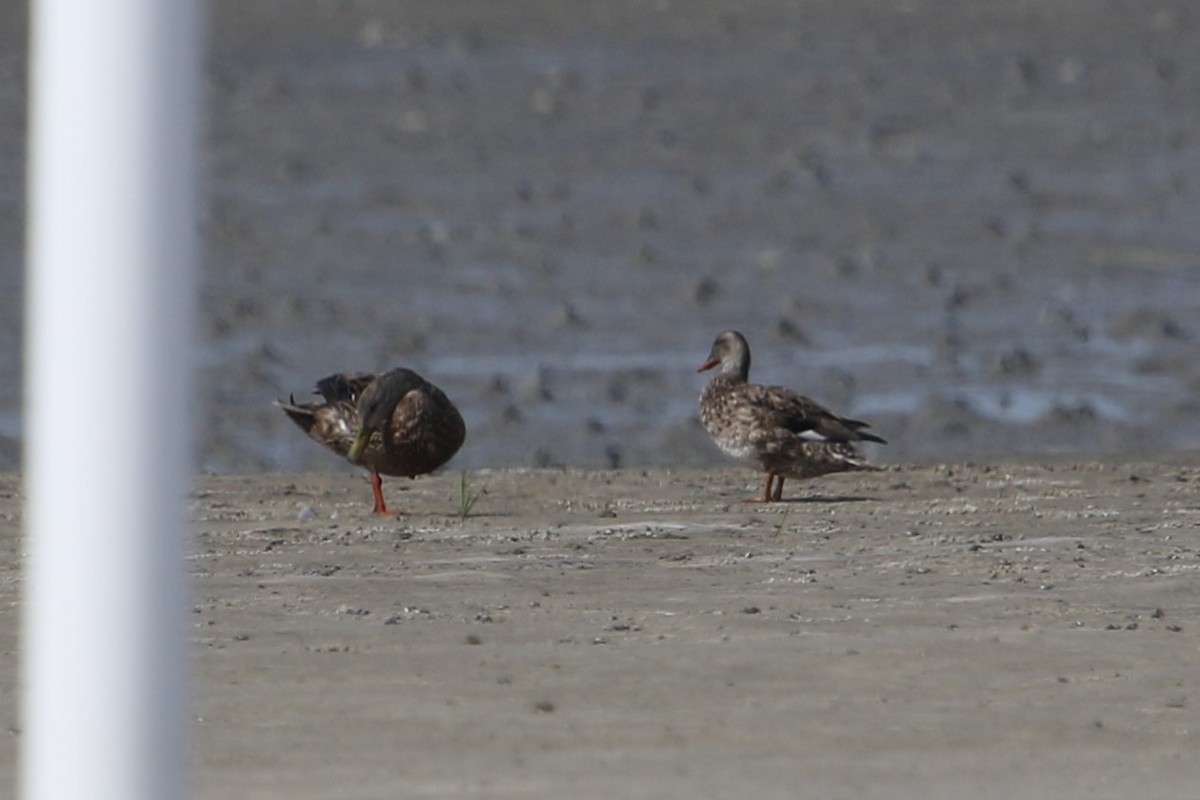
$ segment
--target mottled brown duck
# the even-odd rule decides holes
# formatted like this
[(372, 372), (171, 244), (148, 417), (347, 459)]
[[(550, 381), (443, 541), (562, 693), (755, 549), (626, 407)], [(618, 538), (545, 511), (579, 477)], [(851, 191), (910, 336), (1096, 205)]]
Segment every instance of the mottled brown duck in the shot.
[(288, 403), (275, 402), (312, 439), (370, 472), (376, 514), (390, 514), (383, 497), (381, 475), (412, 478), (438, 469), (457, 453), (465, 439), (465, 424), (456, 407), (441, 390), (410, 369), (398, 368), (377, 375), (369, 373), (338, 373), (317, 382), (315, 393), (321, 395), (324, 402), (301, 404), (290, 398)]
[(743, 335), (733, 330), (721, 333), (714, 342), (707, 359), (697, 371), (721, 368), (704, 389), (700, 399), (700, 415), (702, 424), (722, 451), (765, 473), (765, 486), (759, 502), (780, 502), (785, 478), (806, 479), (836, 472), (879, 469), (866, 462), (853, 443), (864, 441), (886, 443), (884, 439), (865, 430), (867, 423), (837, 415), (811, 399), (784, 387), (749, 383), (750, 349)]

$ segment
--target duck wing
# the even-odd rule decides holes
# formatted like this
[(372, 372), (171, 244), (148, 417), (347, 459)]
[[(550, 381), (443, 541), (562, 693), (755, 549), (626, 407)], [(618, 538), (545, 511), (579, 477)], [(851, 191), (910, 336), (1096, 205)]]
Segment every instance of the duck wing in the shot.
[(835, 442), (868, 441), (886, 443), (880, 436), (862, 430), (869, 427), (868, 423), (838, 415), (811, 399), (784, 387), (747, 384), (745, 388), (745, 400), (755, 411), (764, 430), (786, 431), (801, 438), (814, 441)]
[(456, 407), (441, 390), (413, 373), (419, 384), (414, 384), (404, 392), (392, 411), (385, 448), (389, 474), (414, 475), (430, 472), (441, 466), (457, 453), (465, 440), (465, 424)]
[(322, 396), (326, 403), (348, 402), (352, 404), (356, 403), (362, 393), (376, 378), (375, 373), (363, 372), (347, 372), (330, 375), (318, 381), (314, 393)]

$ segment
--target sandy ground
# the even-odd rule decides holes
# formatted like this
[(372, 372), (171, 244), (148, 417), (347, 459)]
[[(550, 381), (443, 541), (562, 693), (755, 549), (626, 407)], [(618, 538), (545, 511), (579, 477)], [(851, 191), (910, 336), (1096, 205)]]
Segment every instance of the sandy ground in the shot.
[[(904, 468), (809, 483), (788, 503), (764, 506), (742, 502), (758, 485), (746, 471), (482, 471), (467, 475), (471, 492), (484, 492), (463, 520), (458, 473), (386, 486), (402, 517), (381, 521), (368, 514), (369, 489), (361, 478), (315, 474), (202, 478), (194, 495), (192, 647), (195, 660), (194, 782), (198, 798), (586, 797), (1061, 798), (1189, 797), (1200, 780), (1200, 679), (1197, 675), (1200, 468), (1172, 464), (1062, 463)], [(1, 796), (10, 786), (20, 736), (14, 701), (20, 563), (18, 478), (0, 480), (0, 725)]]

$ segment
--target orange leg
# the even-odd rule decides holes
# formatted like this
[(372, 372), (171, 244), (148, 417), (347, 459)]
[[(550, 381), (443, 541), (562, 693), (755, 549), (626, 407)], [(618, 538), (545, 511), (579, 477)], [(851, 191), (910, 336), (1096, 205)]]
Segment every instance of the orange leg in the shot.
[(388, 509), (382, 493), (382, 481), (380, 475), (375, 472), (371, 472), (371, 485), (373, 490), (374, 500), (374, 513), (380, 515), (385, 515), (394, 516), (396, 512)]
[(763, 492), (761, 496), (753, 498), (751, 502), (760, 502), (762, 503), (771, 502), (773, 498), (772, 493), (772, 485), (775, 477), (775, 473), (767, 471), (766, 474), (766, 480)]

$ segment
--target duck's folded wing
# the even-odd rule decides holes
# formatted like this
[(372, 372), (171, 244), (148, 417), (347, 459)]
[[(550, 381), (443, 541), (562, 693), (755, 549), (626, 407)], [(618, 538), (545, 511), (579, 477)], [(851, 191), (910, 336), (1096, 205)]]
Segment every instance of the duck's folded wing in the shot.
[(883, 438), (860, 430), (869, 427), (867, 423), (839, 416), (813, 400), (784, 387), (772, 386), (753, 386), (752, 401), (763, 417), (764, 423), (780, 430), (785, 430), (801, 438), (815, 441), (838, 442), (873, 441), (883, 443)]

